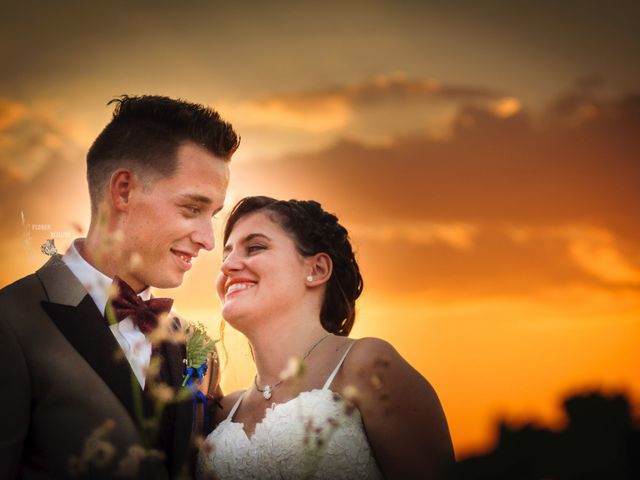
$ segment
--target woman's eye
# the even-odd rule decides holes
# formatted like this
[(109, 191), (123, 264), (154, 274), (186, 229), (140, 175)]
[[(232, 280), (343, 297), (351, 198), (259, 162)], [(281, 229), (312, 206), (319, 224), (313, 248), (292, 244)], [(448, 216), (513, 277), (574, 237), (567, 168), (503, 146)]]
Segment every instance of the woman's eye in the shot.
[(249, 245), (247, 248), (248, 253), (253, 253), (262, 250), (266, 248), (264, 245), (255, 244), (253, 245)]

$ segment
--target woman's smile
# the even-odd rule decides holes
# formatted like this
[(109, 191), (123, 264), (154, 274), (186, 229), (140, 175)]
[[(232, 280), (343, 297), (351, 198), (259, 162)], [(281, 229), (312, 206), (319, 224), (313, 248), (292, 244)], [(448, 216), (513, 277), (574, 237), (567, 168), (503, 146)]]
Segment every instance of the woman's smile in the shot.
[(243, 291), (253, 287), (256, 285), (256, 282), (253, 282), (241, 280), (235, 280), (230, 282), (227, 286), (225, 294), (225, 299), (232, 295), (237, 294)]

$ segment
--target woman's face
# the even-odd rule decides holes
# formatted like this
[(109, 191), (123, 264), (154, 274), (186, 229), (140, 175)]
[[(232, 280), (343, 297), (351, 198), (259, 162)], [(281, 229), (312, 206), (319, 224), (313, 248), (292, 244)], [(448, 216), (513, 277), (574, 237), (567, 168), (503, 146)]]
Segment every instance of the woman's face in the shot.
[(242, 217), (234, 226), (224, 247), (223, 254), (223, 262), (217, 280), (217, 292), (223, 304), (222, 312), (223, 318), (242, 331), (246, 319), (264, 319), (276, 315), (282, 315), (300, 305), (306, 292), (305, 279), (311, 270), (305, 259), (297, 250), (292, 237), (264, 213), (255, 212)]

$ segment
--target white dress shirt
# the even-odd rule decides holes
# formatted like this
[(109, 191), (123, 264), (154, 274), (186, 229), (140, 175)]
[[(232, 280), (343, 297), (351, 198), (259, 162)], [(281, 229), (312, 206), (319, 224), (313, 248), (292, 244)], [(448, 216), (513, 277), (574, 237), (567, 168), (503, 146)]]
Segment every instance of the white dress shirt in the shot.
[[(151, 343), (135, 324), (134, 324), (130, 316), (117, 323), (110, 325), (110, 329), (124, 353), (140, 385), (144, 390), (145, 384), (145, 373), (149, 366), (152, 348)], [(61, 259), (85, 288), (93, 300), (101, 314), (104, 314), (108, 298), (108, 292), (114, 280), (99, 271), (84, 259), (75, 244), (81, 244), (85, 239), (75, 239)], [(137, 295), (143, 300), (149, 300), (151, 296), (150, 288), (147, 288)]]

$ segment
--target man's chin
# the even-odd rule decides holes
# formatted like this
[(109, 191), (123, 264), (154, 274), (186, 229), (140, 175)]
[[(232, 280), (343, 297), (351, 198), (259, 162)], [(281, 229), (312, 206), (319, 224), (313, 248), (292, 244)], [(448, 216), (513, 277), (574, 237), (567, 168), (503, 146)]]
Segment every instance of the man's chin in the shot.
[(150, 284), (149, 282), (149, 286), (160, 289), (169, 289), (176, 288), (182, 285), (184, 278), (184, 274), (179, 274), (181, 275), (176, 275), (170, 278), (166, 277), (158, 278), (154, 278)]

